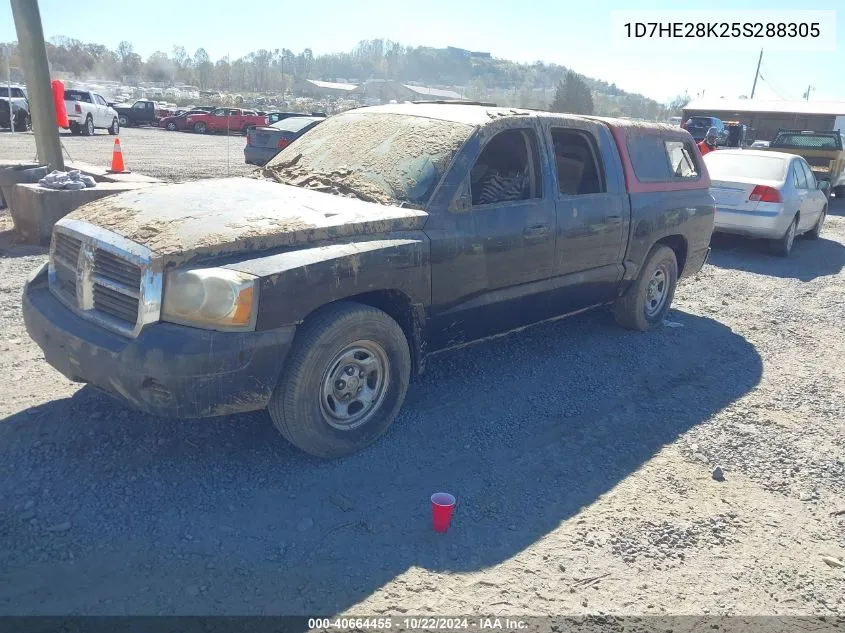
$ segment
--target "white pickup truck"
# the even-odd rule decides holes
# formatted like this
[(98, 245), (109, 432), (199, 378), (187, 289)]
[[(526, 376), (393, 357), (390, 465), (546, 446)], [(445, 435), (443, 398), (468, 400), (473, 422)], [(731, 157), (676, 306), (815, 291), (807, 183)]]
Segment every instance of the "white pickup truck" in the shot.
[(109, 106), (106, 100), (100, 95), (89, 91), (66, 89), (64, 93), (65, 106), (70, 124), (69, 128), (73, 134), (81, 134), (87, 136), (93, 135), (96, 129), (107, 129), (110, 134), (115, 135), (119, 133), (119, 122), (117, 112)]

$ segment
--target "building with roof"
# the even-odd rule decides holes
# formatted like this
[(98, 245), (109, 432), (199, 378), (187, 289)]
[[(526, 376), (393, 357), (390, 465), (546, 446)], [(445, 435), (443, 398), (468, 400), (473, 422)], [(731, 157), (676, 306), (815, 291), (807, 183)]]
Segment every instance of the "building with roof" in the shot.
[(845, 135), (845, 101), (816, 101), (701, 98), (690, 102), (683, 109), (684, 121), (692, 116), (713, 116), (725, 121), (738, 121), (752, 129), (746, 139), (763, 140), (772, 140), (779, 129), (790, 129), (824, 131), (840, 130)]
[(295, 87), (296, 93), (305, 96), (313, 98), (319, 98), (349, 96), (353, 94), (358, 88), (357, 84), (332, 82), (309, 79), (297, 80)]
[(396, 81), (381, 79), (374, 79), (366, 82), (360, 87), (358, 92), (367, 98), (377, 100), (382, 103), (412, 101), (428, 101), (441, 100), (454, 101), (465, 100), (460, 93), (450, 90), (401, 83)]

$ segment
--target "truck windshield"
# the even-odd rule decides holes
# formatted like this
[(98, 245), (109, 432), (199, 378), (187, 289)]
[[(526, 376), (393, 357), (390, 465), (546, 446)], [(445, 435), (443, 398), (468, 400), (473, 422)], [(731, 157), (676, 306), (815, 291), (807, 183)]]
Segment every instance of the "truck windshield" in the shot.
[(448, 121), (389, 113), (349, 112), (327, 119), (292, 143), (269, 162), (262, 173), (282, 183), (383, 204), (423, 208), (446, 170), (452, 157), (473, 133), (474, 126)]

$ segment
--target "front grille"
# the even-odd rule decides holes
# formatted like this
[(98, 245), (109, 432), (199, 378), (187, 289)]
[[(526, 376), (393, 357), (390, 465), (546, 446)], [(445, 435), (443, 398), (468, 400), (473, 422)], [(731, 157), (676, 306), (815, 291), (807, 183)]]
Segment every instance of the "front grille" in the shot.
[(161, 287), (161, 273), (153, 273), (151, 266), (151, 252), (119, 235), (84, 222), (65, 219), (55, 226), (51, 252), (49, 278), (51, 291), (75, 312), (108, 328), (129, 336), (136, 336), (144, 324), (157, 321), (160, 313)]
[(66, 234), (58, 233), (55, 237), (55, 248), (54, 253), (56, 257), (62, 259), (63, 263), (76, 270), (78, 257), (81, 246), (81, 240)]
[(97, 250), (95, 254), (94, 263), (94, 274), (128, 287), (136, 289), (140, 287), (141, 279), (141, 271), (140, 267), (117, 256), (107, 251), (101, 250)]
[(137, 298), (129, 296), (111, 288), (104, 286), (95, 283), (93, 290), (93, 297), (94, 309), (119, 319), (134, 326), (138, 316), (138, 306), (139, 302)]

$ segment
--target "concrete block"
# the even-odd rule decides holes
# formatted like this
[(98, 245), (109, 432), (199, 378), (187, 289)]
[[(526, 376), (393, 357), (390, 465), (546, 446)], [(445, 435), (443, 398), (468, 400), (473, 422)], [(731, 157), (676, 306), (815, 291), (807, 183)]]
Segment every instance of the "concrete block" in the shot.
[(96, 187), (77, 190), (55, 190), (46, 188), (36, 184), (19, 184), (14, 189), (14, 202), (11, 206), (15, 229), (24, 237), (27, 243), (49, 245), (53, 227), (56, 222), (82, 205), (111, 195), (156, 185), (148, 182), (134, 182), (112, 183), (98, 183)]

